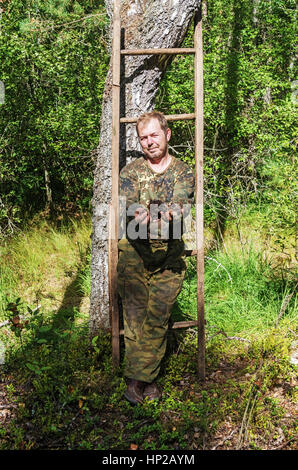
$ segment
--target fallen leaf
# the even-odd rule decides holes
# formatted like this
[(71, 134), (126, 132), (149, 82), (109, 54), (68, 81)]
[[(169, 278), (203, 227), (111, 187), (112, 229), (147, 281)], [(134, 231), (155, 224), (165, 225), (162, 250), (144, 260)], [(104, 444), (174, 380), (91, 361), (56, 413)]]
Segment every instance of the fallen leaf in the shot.
[(13, 313), (17, 313), (18, 311), (17, 309), (17, 305), (13, 303), (9, 303), (7, 307), (7, 309), (13, 312)]
[(11, 320), (14, 325), (18, 325), (20, 322), (20, 317), (18, 316), (16, 316), (11, 319), (13, 320)]

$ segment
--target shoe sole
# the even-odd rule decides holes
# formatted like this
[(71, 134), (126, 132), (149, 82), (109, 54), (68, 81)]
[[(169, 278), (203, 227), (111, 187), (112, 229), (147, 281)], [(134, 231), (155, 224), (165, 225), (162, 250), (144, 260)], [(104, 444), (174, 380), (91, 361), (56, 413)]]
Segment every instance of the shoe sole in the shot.
[(131, 404), (136, 405), (143, 403), (141, 402), (143, 401), (138, 401), (133, 399), (128, 393), (124, 392), (124, 396)]
[(157, 401), (161, 399), (161, 396), (156, 396), (144, 395), (144, 399), (147, 399), (149, 401), (155, 401), (155, 400)]

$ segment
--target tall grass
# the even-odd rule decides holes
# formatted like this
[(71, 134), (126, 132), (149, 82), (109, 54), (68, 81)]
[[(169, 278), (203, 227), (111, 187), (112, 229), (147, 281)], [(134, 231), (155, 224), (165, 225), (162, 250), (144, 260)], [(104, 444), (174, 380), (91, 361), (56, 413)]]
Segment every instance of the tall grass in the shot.
[[(273, 267), (273, 263), (260, 252), (251, 247), (244, 252), (235, 248), (228, 251), (217, 251), (205, 257), (205, 304), (207, 327), (223, 330), (228, 334), (235, 334), (240, 332), (245, 335), (263, 331), (267, 328), (277, 325), (279, 321), (297, 322), (297, 297), (292, 293), (295, 288), (294, 281), (285, 278)], [(177, 308), (182, 312), (187, 312), (190, 318), (196, 318), (196, 273), (195, 262), (191, 259), (183, 289), (178, 299)]]
[[(12, 376), (22, 391), (25, 383), (30, 390), (20, 393), (15, 388), (18, 418), (0, 429), (0, 449), (127, 449), (132, 441), (144, 449), (209, 448), (218, 443), (215, 433), (222, 439), (224, 430), (238, 433), (238, 440), (244, 448), (279, 444), (280, 411), (275, 397), (271, 399), (270, 390), (275, 391), (277, 384), (285, 384), (282, 399), (286, 414), (294, 404), (294, 392), (290, 392), (295, 370), (287, 359), (289, 345), (297, 319), (297, 302), (293, 294), (293, 282), (279, 274), (274, 264), (255, 247), (242, 251), (238, 240), (229, 238), (229, 250), (207, 251), (205, 262), (205, 299), (207, 323), (207, 367), (208, 379), (205, 384), (198, 383), (196, 375), (197, 344), (192, 334), (183, 337), (175, 354), (169, 354), (164, 363), (164, 371), (158, 380), (163, 390), (162, 405), (150, 402), (133, 409), (123, 398), (125, 380), (113, 369), (110, 336), (101, 331), (90, 348), (87, 319), (88, 313), (74, 314), (77, 302), (67, 310), (66, 295), (82, 297), (88, 295), (90, 288), (90, 221), (83, 220), (58, 229), (46, 222), (28, 229), (0, 246), (0, 303), (3, 315), (7, 297), (20, 297), (29, 303), (32, 293), (38, 294), (41, 307), (39, 314), (30, 315), (28, 329), (0, 329), (0, 349), (3, 343), (2, 360), (5, 352), (5, 361), (2, 365), (8, 382)], [(195, 259), (190, 259), (187, 275), (174, 312), (177, 316), (184, 312), (194, 319), (196, 312), (196, 272)], [(245, 337), (257, 332), (259, 336), (248, 344), (237, 341), (224, 341), (218, 336), (210, 341), (220, 330), (229, 335)], [(295, 435), (293, 419), (283, 421), (285, 440), (291, 443)], [(44, 303), (50, 290), (60, 299), (56, 307), (45, 311)], [(266, 334), (266, 329), (275, 325), (278, 319), (282, 329), (278, 335)], [(227, 448), (237, 447), (237, 439), (232, 439)], [(243, 442), (241, 429), (251, 432)], [(223, 356), (226, 362), (225, 367), (220, 367)]]
[[(239, 249), (239, 242), (229, 239), (229, 250), (219, 250), (207, 253), (205, 260), (205, 307), (207, 326), (211, 333), (221, 329), (227, 334), (251, 334), (265, 330), (279, 322), (297, 322), (297, 299), (293, 293), (294, 281), (281, 275), (276, 269), (273, 262), (258, 248), (251, 246), (245, 249)], [(45, 299), (50, 296), (56, 298), (55, 310), (59, 308), (67, 290), (68, 296), (90, 297), (90, 244), (91, 224), (90, 220), (73, 220), (67, 225), (57, 228), (45, 221), (34, 227), (29, 228), (12, 239), (0, 245), (0, 318), (3, 318), (6, 303), (19, 297), (32, 305), (37, 302), (44, 306)], [(174, 317), (196, 318), (196, 268), (195, 259), (189, 259), (187, 273), (183, 288), (174, 310)]]
[(91, 227), (90, 220), (72, 220), (66, 225), (58, 228), (45, 221), (20, 233), (13, 238), (2, 242), (0, 246), (0, 317), (2, 317), (6, 303), (18, 297), (30, 303), (35, 302), (42, 297), (43, 292), (51, 290), (51, 296), (61, 296), (61, 288), (78, 273), (84, 260), (84, 255), (90, 248), (90, 239)]

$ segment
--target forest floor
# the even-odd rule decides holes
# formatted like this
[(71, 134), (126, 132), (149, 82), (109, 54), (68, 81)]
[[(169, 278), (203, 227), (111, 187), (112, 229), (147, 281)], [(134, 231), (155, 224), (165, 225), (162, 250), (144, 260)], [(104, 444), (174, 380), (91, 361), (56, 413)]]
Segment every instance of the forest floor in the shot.
[[(24, 283), (22, 290), (32, 305), (43, 304), (39, 310), (26, 310), (28, 324), (22, 317), (22, 302), (10, 305), (13, 318), (19, 317), (19, 328), (11, 323), (2, 327), (0, 340), (7, 345), (6, 356), (0, 369), (0, 450), (194, 450), (286, 450), (297, 450), (297, 338), (293, 314), (283, 316), (277, 324), (268, 321), (268, 328), (256, 334), (228, 334), (219, 326), (215, 332), (207, 321), (206, 362), (206, 375), (204, 383), (198, 380), (196, 330), (169, 333), (168, 349), (158, 381), (163, 396), (158, 403), (145, 401), (142, 405), (132, 406), (124, 398), (125, 383), (122, 372), (123, 362), (117, 370), (113, 368), (111, 354), (111, 339), (109, 334), (101, 333), (90, 343), (88, 332), (89, 294), (82, 288), (88, 257), (78, 230), (68, 253), (61, 265), (61, 253), (66, 251), (71, 243), (59, 241), (62, 249), (57, 249), (57, 233), (53, 235), (56, 244), (51, 252), (44, 253), (42, 237), (41, 241), (46, 267), (39, 261), (35, 284)], [(78, 256), (74, 257), (74, 246), (81, 243)], [(221, 290), (222, 300), (228, 294)], [(89, 234), (84, 237), (90, 241)]]
[[(243, 413), (242, 419), (235, 419), (235, 412), (227, 412), (225, 417), (220, 419), (220, 423), (214, 432), (203, 428), (197, 416), (189, 416), (187, 420), (192, 420), (192, 426), (188, 426), (188, 430), (179, 436), (179, 427), (185, 418), (182, 412), (175, 410), (163, 410), (158, 417), (160, 424), (167, 429), (169, 441), (162, 444), (161, 448), (176, 450), (184, 449), (193, 450), (297, 450), (297, 438), (295, 421), (297, 424), (297, 404), (293, 398), (294, 389), (297, 388), (297, 378), (279, 383), (256, 399), (276, 408), (274, 418), (267, 417), (267, 422), (263, 429), (258, 425), (258, 431), (251, 432), (254, 424), (249, 422), (248, 414)], [(60, 450), (75, 449), (76, 445), (70, 448), (66, 438), (42, 430), (42, 426), (35, 426), (28, 417), (22, 418), (22, 412), (28, 405), (28, 395), (33, 394), (29, 384), (20, 384), (14, 374), (1, 376), (0, 391), (0, 429), (5, 430), (6, 438), (13, 437), (12, 448), (7, 441), (3, 448), (23, 450), (40, 449)], [(71, 426), (67, 423), (65, 433), (71, 431), (80, 434), (79, 428), (87, 425), (82, 421), (97, 418), (99, 435), (110, 436), (111, 449), (135, 449), (142, 450), (159, 448), (151, 444), (159, 440), (153, 427), (151, 432), (139, 433), (142, 428), (152, 425), (157, 419), (153, 416), (148, 416), (148, 409), (144, 416), (132, 417), (133, 409), (109, 404), (97, 413), (95, 409), (88, 413), (88, 418), (82, 408), (82, 403), (78, 399), (78, 404), (72, 410)], [(202, 390), (216, 398), (219, 389), (223, 391), (232, 380), (238, 380), (244, 365), (240, 360), (232, 365), (224, 361), (220, 362), (218, 370), (207, 371), (205, 383), (197, 389), (197, 377), (186, 372), (174, 386), (178, 393), (183, 391), (184, 403), (195, 403), (202, 394)], [(118, 446), (114, 439), (119, 433), (119, 426), (123, 429), (127, 428), (127, 433), (123, 432)], [(84, 440), (84, 445), (77, 443), (80, 448), (95, 449), (93, 435), (89, 447)], [(100, 393), (106, 396), (111, 390), (107, 384), (107, 391), (101, 386)], [(255, 406), (251, 398), (250, 410)], [(247, 373), (244, 380), (252, 379)], [(253, 410), (253, 414), (265, 412)], [(97, 426), (93, 424), (95, 435)], [(108, 427), (103, 431), (103, 425)], [(254, 417), (252, 421), (259, 419)]]

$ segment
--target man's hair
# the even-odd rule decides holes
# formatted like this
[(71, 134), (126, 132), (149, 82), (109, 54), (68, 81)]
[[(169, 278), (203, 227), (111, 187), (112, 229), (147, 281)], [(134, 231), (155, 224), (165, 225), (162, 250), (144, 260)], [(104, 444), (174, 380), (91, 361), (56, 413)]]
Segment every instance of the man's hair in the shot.
[(151, 111), (153, 112), (148, 112), (141, 115), (138, 119), (136, 123), (137, 134), (138, 132), (138, 127), (140, 123), (144, 122), (149, 121), (152, 119), (156, 119), (159, 121), (161, 128), (164, 132), (166, 134), (168, 127), (168, 123), (163, 113), (162, 113), (158, 111)]

